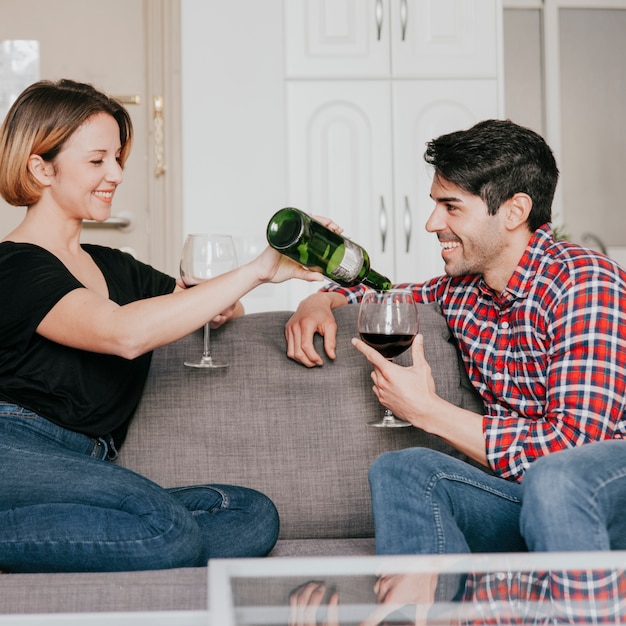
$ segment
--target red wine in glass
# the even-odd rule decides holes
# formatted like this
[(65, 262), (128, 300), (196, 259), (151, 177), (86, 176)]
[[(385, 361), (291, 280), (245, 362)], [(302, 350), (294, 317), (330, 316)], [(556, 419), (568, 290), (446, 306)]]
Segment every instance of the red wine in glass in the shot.
[(389, 334), (389, 335), (377, 333), (361, 332), (360, 336), (363, 341), (375, 349), (388, 359), (392, 359), (398, 356), (408, 349), (412, 343), (415, 336), (414, 334)]
[[(418, 313), (413, 293), (409, 290), (399, 289), (392, 289), (384, 292), (369, 291), (364, 294), (360, 306), (358, 320), (358, 332), (363, 341), (378, 351), (381, 355), (390, 360), (406, 351), (412, 343), (419, 329)], [(411, 426), (409, 422), (397, 419), (389, 409), (385, 408), (383, 419), (369, 423), (373, 426), (389, 428)]]

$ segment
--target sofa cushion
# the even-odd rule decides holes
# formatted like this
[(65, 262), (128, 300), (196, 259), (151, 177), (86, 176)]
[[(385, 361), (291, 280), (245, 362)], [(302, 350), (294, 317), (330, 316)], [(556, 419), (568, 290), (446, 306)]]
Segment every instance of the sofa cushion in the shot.
[[(356, 335), (357, 305), (347, 305), (335, 311), (338, 325), (336, 361), (325, 358), (324, 366), (309, 369), (287, 358), (284, 328), (291, 312), (271, 312), (246, 315), (211, 333), (212, 355), (230, 361), (229, 369), (208, 371), (186, 368), (182, 361), (201, 352), (202, 337), (199, 331), (155, 352), (147, 386), (119, 461), (165, 487), (213, 482), (238, 484), (259, 489), (275, 501), (281, 517), (281, 539), (372, 537), (373, 527), (367, 473), (372, 460), (385, 451), (414, 446), (428, 446), (465, 458), (442, 441), (413, 427), (386, 431), (367, 426), (367, 422), (381, 415), (382, 409), (371, 390), (370, 364), (349, 342)], [(451, 402), (477, 412), (482, 406), (469, 384), (441, 313), (435, 305), (419, 305), (421, 330), (425, 338), (425, 352), (432, 369), (438, 393)], [(319, 336), (315, 342), (321, 354), (322, 346)]]

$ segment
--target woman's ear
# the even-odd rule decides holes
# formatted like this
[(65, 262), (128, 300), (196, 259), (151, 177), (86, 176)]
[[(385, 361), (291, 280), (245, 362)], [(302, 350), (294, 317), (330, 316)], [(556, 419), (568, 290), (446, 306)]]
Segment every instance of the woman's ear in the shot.
[(511, 197), (505, 204), (506, 216), (506, 224), (509, 229), (513, 230), (522, 225), (526, 225), (532, 206), (532, 199), (527, 193), (518, 192)]
[(48, 186), (51, 184), (51, 180), (54, 174), (54, 169), (51, 163), (46, 161), (39, 155), (33, 154), (28, 158), (28, 168), (30, 172), (39, 183), (43, 186)]

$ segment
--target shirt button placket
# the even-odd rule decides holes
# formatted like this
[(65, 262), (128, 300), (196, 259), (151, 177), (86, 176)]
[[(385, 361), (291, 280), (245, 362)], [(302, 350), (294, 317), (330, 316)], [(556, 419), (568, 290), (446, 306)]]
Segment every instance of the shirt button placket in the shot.
[(508, 334), (509, 325), (508, 321), (502, 320), (499, 325), (497, 336), (496, 367), (496, 370), (494, 374), (494, 380), (496, 381), (495, 388), (496, 393), (500, 395), (504, 386), (505, 372), (506, 363), (505, 356), (509, 341), (509, 332)]

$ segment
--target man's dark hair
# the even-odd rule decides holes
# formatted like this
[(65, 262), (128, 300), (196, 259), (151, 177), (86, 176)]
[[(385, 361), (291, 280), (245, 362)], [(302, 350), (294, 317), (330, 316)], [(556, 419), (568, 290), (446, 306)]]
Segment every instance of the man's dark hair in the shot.
[(532, 200), (532, 208), (527, 221), (530, 232), (551, 221), (551, 207), (558, 179), (559, 173), (552, 151), (542, 137), (530, 129), (515, 124), (509, 120), (485, 120), (468, 129), (443, 135), (429, 142), (424, 157), (427, 162), (435, 168), (435, 174), (480, 198), (487, 204), (489, 215), (495, 215), (502, 204), (516, 193), (526, 193)]

